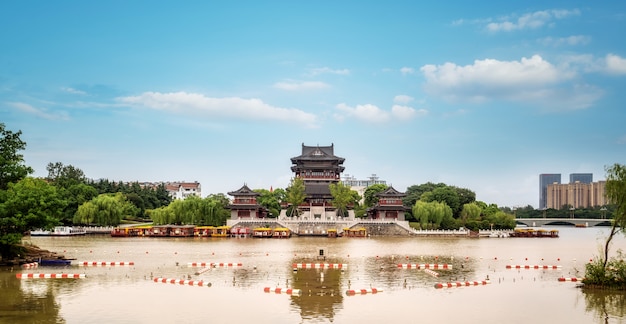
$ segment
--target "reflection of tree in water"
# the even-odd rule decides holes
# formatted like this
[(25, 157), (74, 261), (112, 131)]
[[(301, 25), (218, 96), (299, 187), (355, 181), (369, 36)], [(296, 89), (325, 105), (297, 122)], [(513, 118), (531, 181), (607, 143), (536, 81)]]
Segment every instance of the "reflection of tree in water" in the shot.
[(54, 281), (50, 279), (29, 279), (21, 280), (15, 278), (15, 273), (11, 272), (7, 273), (0, 273), (0, 319), (9, 323), (64, 323), (65, 321), (59, 317), (59, 306), (56, 302), (53, 290)]
[[(312, 319), (319, 317), (332, 321), (334, 317), (336, 309), (340, 309), (343, 299), (341, 288), (341, 279), (343, 271), (339, 269), (299, 269), (293, 271), (291, 288), (300, 289), (302, 293), (299, 297), (293, 297), (291, 300), (293, 305), (300, 309), (301, 318), (306, 319)], [(321, 263), (329, 263), (327, 262), (318, 262)]]
[(609, 323), (609, 318), (624, 318), (626, 314), (626, 292), (621, 292), (596, 290), (582, 289), (585, 300), (587, 312), (593, 311), (599, 319), (603, 319), (605, 323)]

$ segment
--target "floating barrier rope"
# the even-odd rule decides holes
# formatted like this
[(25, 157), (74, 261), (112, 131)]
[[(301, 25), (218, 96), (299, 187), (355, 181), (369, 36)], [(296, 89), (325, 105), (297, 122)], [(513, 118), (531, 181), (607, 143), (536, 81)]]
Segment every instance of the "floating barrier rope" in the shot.
[(559, 265), (506, 265), (507, 270), (508, 269), (542, 269), (559, 270), (563, 267)]
[(231, 262), (227, 263), (221, 262), (223, 263), (205, 262), (190, 262), (189, 264), (188, 262), (188, 267), (234, 267), (243, 266), (242, 263), (235, 263)]
[(365, 289), (351, 290), (347, 290), (345, 295), (352, 296), (356, 295), (375, 294), (383, 291), (380, 289), (372, 288), (370, 289)]
[(30, 268), (34, 268), (38, 267), (38, 263), (36, 262), (30, 262), (32, 263), (27, 263), (20, 265), (23, 267), (21, 268), (26, 268), (26, 269)]
[(194, 286), (207, 287), (211, 287), (212, 284), (209, 282), (205, 282), (201, 280), (200, 281), (188, 280), (179, 279), (161, 278), (154, 278), (153, 281), (157, 283), (166, 283), (184, 285)]
[(89, 261), (78, 262), (79, 267), (80, 266), (131, 266), (135, 263), (131, 261), (129, 262), (121, 261), (123, 262), (109, 262)]
[(294, 263), (292, 268), (314, 269), (312, 268), (321, 269), (344, 269), (348, 267), (348, 264), (337, 263), (333, 264), (323, 263)]
[(264, 292), (269, 293), (283, 294), (294, 295), (299, 295), (301, 294), (301, 290), (299, 289), (285, 288), (276, 287), (276, 288), (269, 287), (265, 287), (264, 290)]
[(37, 273), (17, 273), (15, 278), (22, 279), (38, 279), (42, 278), (49, 279), (47, 278), (58, 279), (71, 279), (86, 278), (86, 274), (73, 274), (61, 273), (57, 274)]
[(397, 266), (398, 268), (409, 269), (452, 269), (452, 265), (450, 264), (398, 264)]
[(484, 281), (474, 281), (458, 282), (438, 283), (437, 283), (433, 286), (438, 289), (443, 288), (463, 287), (472, 286), (476, 286), (485, 285), (490, 283), (490, 281), (486, 280), (482, 280)]
[(568, 277), (561, 277), (557, 279), (559, 280), (557, 281), (562, 282), (579, 282), (583, 280), (584, 280), (584, 278)]
[(439, 275), (440, 274), (432, 270), (428, 269), (424, 269), (425, 272), (435, 277), (438, 277)]

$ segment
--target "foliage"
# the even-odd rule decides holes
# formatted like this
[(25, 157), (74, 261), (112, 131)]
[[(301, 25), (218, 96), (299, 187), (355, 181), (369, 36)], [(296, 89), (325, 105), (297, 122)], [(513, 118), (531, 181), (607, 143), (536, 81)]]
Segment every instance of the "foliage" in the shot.
[(115, 194), (101, 194), (89, 201), (79, 206), (73, 220), (75, 224), (82, 224), (106, 226), (114, 226), (119, 225), (122, 219), (126, 216), (135, 214), (136, 207), (126, 199), (126, 196), (121, 193), (117, 193)]
[(88, 181), (88, 184), (96, 189), (99, 194), (108, 193), (122, 193), (126, 196), (127, 200), (137, 208), (135, 215), (128, 215), (129, 217), (148, 218), (146, 211), (151, 209), (155, 209), (160, 207), (169, 205), (172, 199), (168, 192), (164, 183), (160, 183), (155, 186), (151, 185), (141, 185), (137, 182), (127, 183), (121, 182), (113, 182), (106, 179), (101, 179), (97, 181)]
[(461, 216), (462, 224), (464, 225), (469, 221), (474, 221), (479, 220), (481, 215), (482, 211), (481, 207), (475, 202), (471, 202), (473, 203), (467, 203), (463, 205), (463, 208), (461, 212)]
[(452, 212), (451, 208), (444, 203), (435, 201), (431, 202), (426, 202), (421, 200), (416, 202), (412, 209), (414, 217), (419, 220), (422, 229), (439, 229), (443, 221), (449, 222), (452, 218)]
[(67, 166), (60, 162), (54, 163), (48, 163), (46, 170), (48, 171), (48, 175), (47, 180), (56, 185), (60, 187), (67, 188), (73, 185), (81, 184), (86, 182), (86, 178), (82, 170), (71, 165), (67, 165)]
[(23, 155), (18, 152), (26, 148), (26, 142), (22, 141), (20, 138), (22, 131), (13, 132), (6, 129), (4, 123), (0, 123), (0, 190), (7, 190), (9, 183), (15, 183), (34, 172), (32, 168), (23, 164), (24, 162)]
[(169, 205), (148, 211), (148, 215), (156, 225), (163, 225), (167, 224), (184, 225), (217, 226), (224, 225), (230, 214), (227, 208), (228, 201), (221, 199), (224, 195), (213, 195), (202, 198), (195, 196), (191, 196), (183, 200), (176, 200)]
[[(347, 207), (350, 205), (355, 205), (353, 204), (359, 200), (355, 201), (355, 197), (358, 197), (358, 192), (351, 190), (349, 186), (347, 186), (340, 182), (329, 185), (329, 189), (332, 196), (333, 197), (332, 202), (333, 206), (337, 209), (337, 216), (347, 216)], [(353, 194), (356, 193), (356, 195)]]
[(18, 244), (21, 240), (23, 233), (36, 229), (42, 228), (49, 229), (58, 224), (66, 203), (60, 196), (56, 188), (43, 180), (27, 177), (16, 183), (10, 183), (6, 191), (0, 191), (0, 252), (4, 257), (12, 245)]
[(294, 216), (294, 212), (299, 217), (299, 205), (303, 203), (306, 197), (304, 181), (300, 177), (296, 177), (291, 180), (289, 187), (286, 190), (285, 200), (290, 206), (290, 210), (288, 214), (290, 217)]
[(384, 184), (375, 184), (366, 188), (365, 192), (364, 193), (364, 204), (366, 208), (372, 207), (378, 203), (378, 198), (377, 194), (384, 191), (388, 188), (388, 186)]
[(458, 194), (454, 188), (447, 186), (445, 187), (440, 187), (433, 190), (422, 195), (421, 200), (428, 202), (433, 202), (435, 201), (444, 203), (450, 207), (454, 215), (458, 215), (460, 211), (461, 206), (460, 201)]
[(284, 190), (280, 189), (270, 191), (266, 189), (255, 189), (254, 191), (260, 194), (257, 198), (257, 203), (264, 207), (268, 209), (271, 217), (278, 217), (280, 213), (281, 207), (281, 197), (284, 197)]
[(624, 255), (619, 250), (617, 257), (613, 257), (607, 262), (600, 258), (593, 260), (593, 262), (587, 263), (585, 267), (585, 278), (583, 281), (584, 284), (599, 286), (607, 288), (611, 288), (626, 289), (626, 263), (624, 259)]

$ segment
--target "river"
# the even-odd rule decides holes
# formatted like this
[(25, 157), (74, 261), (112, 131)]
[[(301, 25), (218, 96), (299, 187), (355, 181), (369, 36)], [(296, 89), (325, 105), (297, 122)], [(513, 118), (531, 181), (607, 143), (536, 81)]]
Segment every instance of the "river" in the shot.
[[(72, 266), (61, 268), (40, 267), (28, 269), (0, 268), (0, 323), (350, 323), (479, 323), (626, 323), (626, 304), (624, 293), (586, 292), (576, 287), (576, 282), (560, 282), (559, 277), (583, 278), (585, 264), (598, 255), (608, 228), (581, 228), (554, 226), (546, 228), (560, 230), (560, 238), (479, 238), (388, 237), (348, 238), (294, 237), (287, 239), (221, 238), (113, 238), (106, 235), (91, 235), (76, 237), (27, 237), (25, 241), (74, 259)], [(17, 273), (55, 273), (86, 274), (83, 279), (17, 279)], [(430, 271), (397, 267), (401, 264), (430, 264), (451, 265), (453, 269), (434, 269)], [(301, 263), (329, 264), (342, 269), (294, 269), (292, 265)], [(82, 266), (81, 262), (132, 262), (134, 265)], [(436, 289), (435, 283), (470, 282), (470, 286)], [(612, 247), (613, 255), (619, 249), (626, 250), (626, 238), (619, 236)], [(188, 280), (186, 285), (156, 282), (155, 278)], [(560, 266), (556, 269), (523, 269), (527, 266)], [(216, 263), (213, 267), (191, 266), (199, 262)], [(300, 289), (300, 295), (285, 293), (286, 288)], [(348, 295), (347, 290), (356, 290), (358, 294)], [(481, 284), (488, 277), (490, 284)], [(234, 263), (230, 267), (219, 264)]]

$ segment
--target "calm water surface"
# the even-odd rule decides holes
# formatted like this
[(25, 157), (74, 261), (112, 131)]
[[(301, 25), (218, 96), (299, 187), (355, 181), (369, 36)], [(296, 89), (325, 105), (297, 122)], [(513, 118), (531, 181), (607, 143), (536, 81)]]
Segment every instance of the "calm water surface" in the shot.
[[(404, 237), (357, 238), (223, 239), (113, 238), (106, 236), (62, 237), (31, 237), (25, 241), (75, 259), (72, 266), (63, 268), (0, 269), (0, 323), (354, 323), (436, 323), (626, 323), (625, 295), (582, 291), (572, 282), (558, 282), (558, 277), (583, 277), (585, 264), (597, 255), (608, 228), (547, 227), (560, 230), (561, 237), (556, 239), (542, 238), (426, 238)], [(16, 273), (62, 273), (86, 273), (85, 279), (16, 279)], [(438, 278), (422, 270), (398, 268), (398, 264), (452, 264), (453, 270), (436, 270)], [(453, 288), (435, 289), (434, 285), (439, 282), (484, 280), (488, 276), (491, 282), (487, 285)], [(347, 269), (293, 269), (293, 263), (348, 263)], [(154, 277), (199, 280), (212, 285), (205, 287), (153, 282)], [(507, 269), (506, 265), (561, 265), (561, 270)], [(266, 287), (294, 288), (303, 291), (300, 296), (263, 292)], [(83, 261), (114, 262), (134, 262), (134, 266), (78, 266)], [(189, 267), (192, 262), (241, 263), (239, 267)], [(347, 289), (382, 289), (378, 294), (347, 296)], [(612, 250), (626, 249), (626, 239), (620, 235)], [(325, 250), (326, 260), (317, 259), (320, 248)]]

